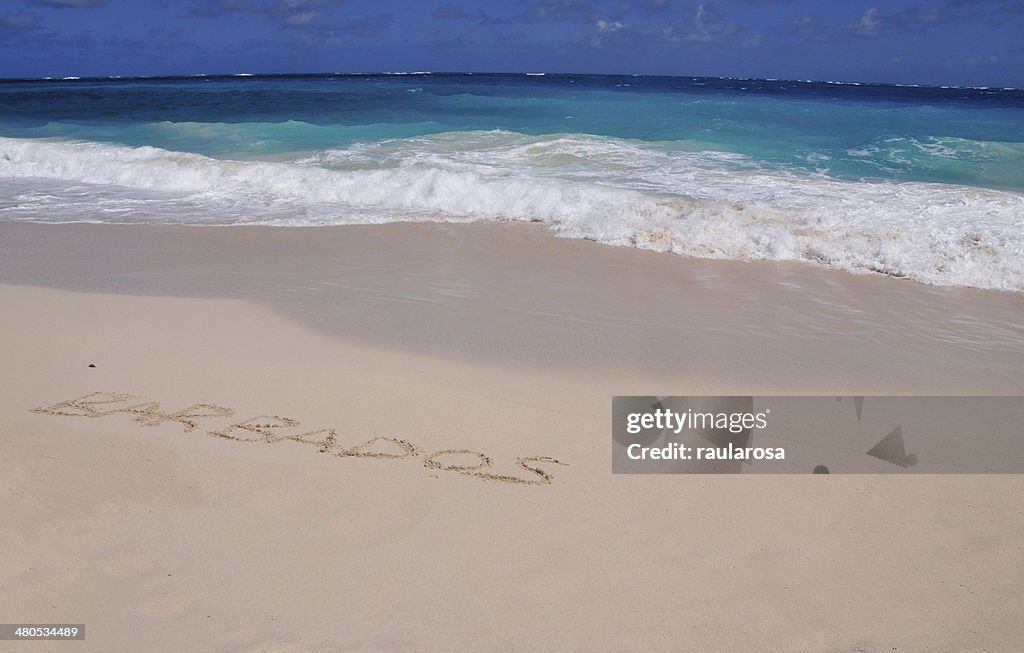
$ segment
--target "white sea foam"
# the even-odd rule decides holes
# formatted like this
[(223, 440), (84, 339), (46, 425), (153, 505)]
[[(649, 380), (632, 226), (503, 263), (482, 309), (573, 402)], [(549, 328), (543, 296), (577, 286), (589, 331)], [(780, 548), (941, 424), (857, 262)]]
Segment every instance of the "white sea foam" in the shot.
[(655, 144), (579, 135), (527, 136), (506, 132), (464, 132), (355, 145), (289, 161), (231, 161), (149, 147), (134, 148), (97, 143), (0, 138), (0, 219), (72, 221), (303, 225), (427, 221), (515, 220), (544, 222), (558, 235), (707, 258), (800, 260), (857, 272), (876, 271), (935, 284), (1024, 290), (1024, 194), (949, 185), (844, 181), (768, 168), (736, 153), (685, 150), (680, 144)]

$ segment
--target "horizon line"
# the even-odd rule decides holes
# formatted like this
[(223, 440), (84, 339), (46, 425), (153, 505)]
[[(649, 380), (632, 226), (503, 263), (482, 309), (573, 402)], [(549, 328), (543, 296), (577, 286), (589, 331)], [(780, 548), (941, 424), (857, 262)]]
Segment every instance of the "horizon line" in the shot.
[(225, 73), (184, 73), (149, 75), (104, 75), (21, 77), (0, 77), (0, 83), (104, 81), (131, 80), (178, 80), (204, 78), (237, 78), (330, 77), (419, 76), (485, 76), (574, 77), (614, 77), (746, 81), (778, 83), (823, 84), (850, 86), (882, 86), (886, 87), (1015, 91), (1023, 91), (1024, 87), (912, 83), (839, 80), (728, 76), (652, 74), (642, 73), (591, 73), (555, 71), (434, 71), (411, 70), (407, 71), (356, 71), (264, 73), (237, 72)]

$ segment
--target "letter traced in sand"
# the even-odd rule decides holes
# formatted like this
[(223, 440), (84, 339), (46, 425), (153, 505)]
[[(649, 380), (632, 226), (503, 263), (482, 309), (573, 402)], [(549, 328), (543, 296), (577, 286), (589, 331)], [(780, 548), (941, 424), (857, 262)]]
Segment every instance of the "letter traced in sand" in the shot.
[[(393, 438), (378, 436), (356, 446), (342, 450), (334, 455), (341, 457), (359, 457), (389, 459), (402, 459), (420, 456), (422, 452), (414, 445), (406, 441)], [(377, 444), (389, 443), (393, 445), (391, 453), (376, 448)]]
[[(331, 454), (340, 458), (364, 458), (395, 461), (412, 459), (421, 461), (424, 468), (450, 472), (494, 482), (523, 485), (549, 485), (555, 477), (541, 466), (568, 465), (549, 456), (522, 457), (516, 459), (516, 466), (528, 473), (526, 477), (485, 472), (493, 466), (493, 459), (483, 453), (466, 449), (445, 449), (428, 454), (423, 450), (407, 440), (391, 437), (377, 436), (351, 446), (340, 446), (336, 428), (325, 428), (297, 433), (286, 432), (299, 427), (300, 422), (291, 418), (274, 415), (260, 415), (216, 429), (206, 430), (208, 435), (233, 441), (271, 444), (288, 441), (315, 446), (318, 452)], [(161, 410), (160, 402), (129, 393), (93, 392), (77, 398), (31, 409), (33, 413), (56, 416), (97, 418), (120, 414), (130, 415), (138, 425), (154, 428), (168, 422), (180, 423), (186, 433), (194, 431), (202, 420), (231, 417), (236, 413), (233, 409), (209, 403), (196, 403), (174, 413)]]

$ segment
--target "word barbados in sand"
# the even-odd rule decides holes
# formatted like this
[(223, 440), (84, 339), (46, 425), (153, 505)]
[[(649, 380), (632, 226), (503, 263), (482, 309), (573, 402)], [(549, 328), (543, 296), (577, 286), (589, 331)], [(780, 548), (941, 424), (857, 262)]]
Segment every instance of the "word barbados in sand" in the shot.
[[(288, 417), (261, 415), (237, 422), (220, 429), (205, 431), (208, 435), (235, 441), (271, 444), (283, 441), (291, 441), (314, 446), (321, 452), (343, 458), (372, 458), (393, 461), (411, 459), (420, 461), (424, 468), (452, 472), (484, 480), (517, 485), (542, 485), (552, 483), (553, 475), (541, 467), (567, 464), (546, 456), (516, 458), (515, 464), (527, 473), (526, 477), (488, 472), (494, 461), (484, 453), (463, 449), (448, 449), (428, 453), (407, 440), (378, 436), (346, 448), (338, 442), (338, 434), (333, 427), (298, 433), (290, 432), (301, 423)], [(167, 422), (180, 423), (188, 433), (198, 428), (200, 420), (232, 417), (234, 409), (206, 403), (195, 404), (173, 413), (161, 409), (160, 402), (127, 393), (94, 392), (77, 398), (31, 409), (35, 413), (58, 416), (97, 418), (118, 414), (131, 415), (136, 423), (153, 428)]]

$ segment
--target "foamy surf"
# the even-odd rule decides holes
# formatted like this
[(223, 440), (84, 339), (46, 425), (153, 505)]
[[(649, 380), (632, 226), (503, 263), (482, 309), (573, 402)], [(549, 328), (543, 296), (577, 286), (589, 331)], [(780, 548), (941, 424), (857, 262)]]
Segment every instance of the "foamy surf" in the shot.
[(931, 284), (1024, 290), (1024, 194), (945, 184), (848, 181), (788, 170), (733, 153), (689, 149), (686, 143), (656, 143), (574, 134), (536, 136), (494, 131), (453, 133), (357, 144), (282, 161), (228, 160), (152, 147), (128, 147), (102, 143), (0, 138), (0, 182), (7, 191), (0, 203), (0, 219), (151, 223), (309, 225), (428, 221), (514, 220), (544, 222), (556, 235), (704, 258), (808, 262), (854, 272), (879, 272)]

